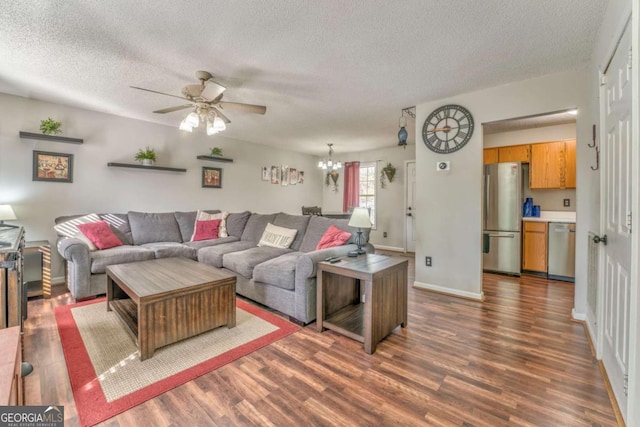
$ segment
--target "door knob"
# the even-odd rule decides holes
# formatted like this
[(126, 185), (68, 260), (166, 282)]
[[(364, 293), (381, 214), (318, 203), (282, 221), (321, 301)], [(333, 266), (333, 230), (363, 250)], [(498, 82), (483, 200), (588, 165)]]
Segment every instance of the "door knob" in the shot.
[(597, 244), (600, 243), (604, 243), (602, 244), (607, 245), (607, 237), (608, 236), (604, 235), (601, 237), (596, 235), (596, 236), (593, 237), (593, 242)]

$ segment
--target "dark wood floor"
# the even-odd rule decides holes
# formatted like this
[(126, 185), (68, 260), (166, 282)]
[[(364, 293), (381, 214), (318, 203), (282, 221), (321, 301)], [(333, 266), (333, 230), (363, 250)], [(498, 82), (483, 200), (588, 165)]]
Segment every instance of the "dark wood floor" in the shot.
[[(592, 354), (582, 324), (570, 321), (574, 285), (531, 277), (513, 278), (487, 274), (483, 280), (486, 300), (482, 303), (409, 288), (409, 326), (405, 329), (396, 329), (392, 335), (380, 343), (375, 354), (367, 355), (359, 343), (329, 331), (319, 334), (313, 324), (290, 336), (136, 407), (105, 422), (109, 426), (230, 426), (235, 425), (282, 426), (333, 425), (352, 426), (431, 425), (484, 426), (616, 426), (616, 420), (598, 365)], [(73, 302), (67, 292), (57, 286), (56, 296), (50, 300), (29, 301), (29, 317), (25, 327), (25, 359), (35, 364), (35, 372), (25, 378), (26, 404), (61, 404), (65, 406), (66, 425), (78, 425), (76, 411), (53, 314), (53, 307)], [(414, 281), (414, 264), (410, 259), (409, 284)]]

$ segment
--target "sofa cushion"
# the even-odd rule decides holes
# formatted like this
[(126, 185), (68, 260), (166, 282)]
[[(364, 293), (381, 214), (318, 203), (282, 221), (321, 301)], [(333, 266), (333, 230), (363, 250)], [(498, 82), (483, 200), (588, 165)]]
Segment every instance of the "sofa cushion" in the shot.
[(226, 220), (227, 232), (229, 236), (234, 236), (240, 238), (245, 228), (247, 222), (251, 214), (248, 210), (240, 213), (230, 213)]
[(77, 226), (81, 233), (85, 236), (94, 244), (96, 248), (101, 250), (124, 245), (113, 232), (108, 224), (104, 221), (97, 221), (97, 222), (82, 224), (78, 224)]
[(79, 230), (77, 226), (81, 224), (92, 223), (100, 221), (100, 217), (96, 214), (93, 213), (91, 214), (76, 216), (65, 216), (56, 218), (54, 227), (59, 237), (73, 237), (77, 234)]
[(91, 259), (91, 265), (90, 269), (91, 273), (98, 274), (105, 273), (106, 266), (123, 263), (127, 263), (154, 259), (154, 252), (150, 249), (138, 246), (132, 246), (124, 245), (104, 250), (96, 251), (90, 253)]
[(282, 248), (264, 247), (253, 247), (253, 248), (238, 252), (228, 253), (223, 256), (222, 266), (247, 278), (251, 278), (253, 275), (253, 271), (254, 267), (263, 262), (280, 256), (291, 251), (290, 249)]
[(123, 244), (128, 245), (133, 245), (133, 241), (130, 227), (127, 214), (117, 214), (109, 213), (107, 214), (99, 214), (101, 219), (109, 224), (111, 228), (114, 233)]
[(278, 226), (268, 223), (257, 245), (258, 246), (265, 246), (288, 249), (293, 242), (298, 232), (297, 230)]
[(275, 221), (277, 214), (262, 214), (252, 213), (247, 222), (241, 237), (241, 241), (249, 241), (253, 242), (257, 244), (263, 234), (267, 224)]
[(247, 249), (255, 247), (255, 243), (247, 241), (237, 241), (229, 243), (205, 247), (197, 250), (197, 260), (205, 264), (220, 268), (223, 266), (223, 256), (226, 254), (239, 251), (243, 251)]
[(295, 288), (295, 277), (296, 265), (298, 258), (304, 253), (300, 252), (288, 253), (261, 263), (255, 266), (253, 272), (253, 278), (256, 282), (260, 282), (275, 286), (283, 289), (292, 290)]
[[(315, 250), (322, 237), (330, 226), (333, 225), (340, 229), (351, 233), (351, 237), (347, 243), (355, 243), (355, 236), (358, 229), (353, 227), (348, 226), (349, 219), (340, 219), (315, 216), (310, 216), (309, 223), (299, 251), (306, 252), (310, 252)], [(363, 233), (364, 243), (368, 242), (369, 238), (369, 229), (363, 229)]]
[[(187, 242), (190, 241), (192, 234), (193, 236), (194, 227), (197, 215), (197, 211), (190, 211), (186, 212), (174, 212), (174, 215), (178, 224), (183, 242)], [(220, 210), (205, 210), (203, 211), (212, 214), (220, 213)]]
[(191, 242), (187, 242), (183, 243), (183, 245), (194, 248), (197, 250), (201, 248), (227, 243), (239, 241), (238, 237), (231, 236), (227, 237)]
[(300, 247), (309, 222), (310, 216), (308, 215), (292, 215), (284, 213), (278, 213), (273, 223), (274, 225), (278, 226), (297, 230), (297, 233), (293, 242), (290, 247), (291, 250), (298, 251)]
[(181, 243), (171, 242), (156, 242), (152, 243), (147, 243), (140, 246), (153, 251), (156, 259), (174, 257), (185, 257), (196, 260), (197, 256), (197, 251), (196, 249), (185, 245)]
[(141, 245), (146, 243), (161, 242), (182, 242), (182, 239), (179, 227), (173, 212), (165, 213), (153, 213), (131, 212), (131, 210), (128, 214), (134, 245)]

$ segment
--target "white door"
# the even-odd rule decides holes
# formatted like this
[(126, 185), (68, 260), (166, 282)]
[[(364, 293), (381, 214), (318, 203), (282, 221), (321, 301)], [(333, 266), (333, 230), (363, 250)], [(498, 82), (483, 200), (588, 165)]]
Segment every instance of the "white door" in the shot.
[(604, 260), (602, 283), (604, 283), (601, 314), (602, 318), (602, 359), (614, 393), (622, 414), (626, 419), (627, 407), (627, 379), (629, 355), (629, 329), (631, 250), (631, 193), (632, 189), (631, 172), (631, 94), (631, 28), (628, 24), (624, 34), (604, 75), (602, 101), (603, 136), (601, 151), (603, 157), (601, 176), (602, 184), (601, 223), (608, 240), (607, 245), (602, 247)]
[(405, 211), (406, 215), (405, 228), (405, 248), (406, 252), (415, 252), (415, 214), (414, 209), (416, 172), (415, 167), (415, 162), (408, 162), (405, 169), (406, 173), (405, 181), (406, 183), (406, 202)]

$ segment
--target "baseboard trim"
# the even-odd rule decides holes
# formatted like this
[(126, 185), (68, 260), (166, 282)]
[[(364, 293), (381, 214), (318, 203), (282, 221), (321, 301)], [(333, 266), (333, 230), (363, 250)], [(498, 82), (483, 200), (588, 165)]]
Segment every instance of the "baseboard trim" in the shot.
[(429, 291), (447, 295), (481, 302), (484, 301), (484, 296), (483, 292), (479, 293), (475, 293), (447, 288), (437, 285), (431, 284), (415, 281), (413, 286), (416, 288), (427, 290)]
[(585, 322), (587, 318), (586, 315), (587, 314), (577, 312), (575, 309), (576, 308), (573, 308), (571, 313), (572, 317), (572, 319), (576, 321)]
[(377, 249), (393, 251), (398, 252), (405, 252), (404, 248), (391, 246), (379, 245), (373, 244), (374, 248)]
[(52, 277), (51, 282), (52, 285), (60, 285), (66, 283), (65, 277), (63, 276), (60, 276), (56, 277)]

